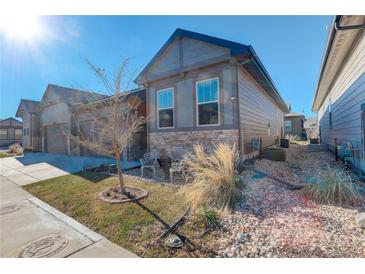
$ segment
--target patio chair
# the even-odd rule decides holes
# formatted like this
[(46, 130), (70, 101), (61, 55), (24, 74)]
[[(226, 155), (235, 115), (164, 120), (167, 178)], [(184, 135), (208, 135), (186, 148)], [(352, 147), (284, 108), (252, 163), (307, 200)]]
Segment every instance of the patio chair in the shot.
[(170, 179), (170, 183), (172, 183), (172, 181), (174, 173), (179, 173), (185, 179), (186, 164), (186, 161), (184, 160), (172, 160), (170, 170), (169, 168)]
[(144, 177), (144, 171), (145, 169), (149, 169), (153, 171), (153, 176), (155, 179), (156, 173), (156, 167), (155, 169), (156, 163), (156, 158), (155, 158), (149, 153), (145, 153), (143, 158), (140, 159), (141, 167), (141, 176)]

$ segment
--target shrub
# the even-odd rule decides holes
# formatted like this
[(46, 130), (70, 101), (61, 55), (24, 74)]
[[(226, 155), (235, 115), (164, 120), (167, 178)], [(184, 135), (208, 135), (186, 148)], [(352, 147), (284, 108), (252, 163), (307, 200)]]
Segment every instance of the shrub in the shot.
[(10, 146), (9, 147), (9, 153), (12, 153), (18, 155), (23, 155), (24, 151), (23, 147), (18, 143), (16, 143)]
[(359, 200), (360, 196), (360, 193), (352, 182), (350, 177), (347, 172), (337, 168), (331, 168), (329, 165), (327, 168), (319, 173), (316, 179), (317, 182), (306, 185), (303, 189), (304, 194), (310, 198), (314, 200), (328, 204), (340, 204), (338, 205), (347, 204), (352, 204)]
[(209, 209), (205, 204), (203, 207), (202, 213), (202, 217), (204, 221), (206, 228), (216, 229), (221, 227), (221, 223), (220, 218), (218, 212), (212, 209)]
[(288, 134), (284, 137), (289, 140), (290, 143), (297, 143), (295, 142), (300, 141), (300, 137), (298, 135)]
[(221, 143), (215, 146), (213, 152), (209, 154), (205, 152), (203, 146), (200, 144), (194, 146), (193, 153), (186, 155), (186, 164), (189, 171), (193, 177), (192, 183), (185, 186), (183, 190), (188, 200), (191, 204), (192, 208), (196, 208), (205, 205), (219, 209), (230, 208), (234, 208), (237, 203), (241, 200), (242, 196), (240, 189), (245, 185), (242, 180), (238, 175), (237, 167), (239, 158), (234, 146), (232, 147)]

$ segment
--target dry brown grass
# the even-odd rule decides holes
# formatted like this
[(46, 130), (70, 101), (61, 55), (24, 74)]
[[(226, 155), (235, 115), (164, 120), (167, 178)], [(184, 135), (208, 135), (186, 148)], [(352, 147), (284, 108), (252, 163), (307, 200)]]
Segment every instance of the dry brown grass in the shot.
[(185, 186), (182, 190), (193, 208), (196, 208), (205, 205), (219, 209), (230, 208), (234, 208), (237, 202), (241, 200), (240, 187), (243, 187), (243, 183), (238, 175), (237, 168), (239, 158), (236, 149), (226, 144), (222, 143), (215, 145), (213, 152), (209, 154), (206, 152), (201, 144), (195, 145), (193, 153), (187, 155), (186, 158), (187, 165), (194, 179), (192, 183)]
[(332, 205), (336, 204), (340, 205), (347, 204), (353, 204), (359, 201), (360, 195), (358, 191), (352, 181), (348, 173), (338, 168), (331, 168), (329, 165), (325, 170), (321, 171), (317, 176), (317, 182), (313, 184), (309, 184), (304, 187), (303, 192), (310, 198), (316, 201)]

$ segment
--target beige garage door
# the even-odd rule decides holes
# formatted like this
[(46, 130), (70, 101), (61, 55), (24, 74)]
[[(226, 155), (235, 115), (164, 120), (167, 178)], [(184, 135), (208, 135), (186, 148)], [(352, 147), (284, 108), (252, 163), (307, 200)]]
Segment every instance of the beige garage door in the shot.
[(63, 154), (67, 154), (67, 146), (66, 137), (62, 132), (61, 127), (57, 125), (53, 126), (50, 126), (46, 127), (46, 141), (45, 139), (46, 146), (46, 150), (48, 153)]

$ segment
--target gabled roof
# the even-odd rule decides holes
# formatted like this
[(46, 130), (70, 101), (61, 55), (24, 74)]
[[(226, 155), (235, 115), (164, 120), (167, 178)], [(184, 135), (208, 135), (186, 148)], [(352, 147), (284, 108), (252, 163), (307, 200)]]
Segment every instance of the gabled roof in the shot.
[(21, 100), (18, 107), (15, 117), (21, 117), (23, 111), (30, 112), (38, 112), (39, 110), (40, 102), (38, 101), (23, 99), (21, 99)]
[[(93, 105), (106, 104), (115, 98), (115, 95), (111, 95), (104, 98), (100, 98), (100, 99), (94, 101), (88, 102), (90, 104), (76, 104), (72, 106), (72, 111), (78, 111), (88, 107), (88, 106)], [(136, 88), (134, 89), (125, 91), (120, 93), (121, 98), (122, 97), (131, 95), (135, 95), (138, 96), (142, 94), (145, 94), (146, 90), (145, 88)]]
[(218, 46), (226, 48), (230, 50), (230, 56), (236, 58), (239, 62), (252, 76), (262, 87), (265, 91), (278, 105), (284, 113), (288, 113), (289, 111), (288, 107), (283, 100), (278, 91), (273, 81), (254, 50), (252, 46), (234, 42), (227, 40), (203, 34), (178, 28), (156, 54), (137, 77), (135, 80), (136, 84), (141, 77), (153, 64), (173, 42), (173, 41), (179, 37), (186, 37), (195, 39)]
[(203, 34), (182, 29), (177, 28), (174, 32), (170, 37), (144, 68), (140, 74), (139, 74), (135, 80), (136, 83), (140, 76), (144, 74), (163, 53), (173, 42), (176, 38), (181, 37), (186, 37), (198, 40), (204, 42), (230, 49), (231, 56), (235, 56), (243, 54), (247, 52), (250, 46), (223, 39)]
[(48, 84), (48, 85), (44, 94), (41, 101), (41, 106), (45, 107), (44, 106), (44, 101), (49, 93), (53, 93), (62, 101), (67, 105), (70, 107), (75, 106), (73, 105), (88, 103), (109, 97), (106, 95), (100, 94), (98, 93), (80, 90), (72, 88), (65, 87), (52, 84)]
[(7, 124), (5, 123), (10, 122), (10, 126), (22, 126), (22, 122), (12, 117), (7, 118), (2, 120), (0, 120), (0, 125)]

